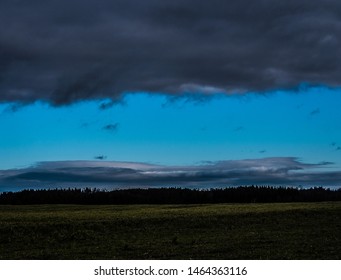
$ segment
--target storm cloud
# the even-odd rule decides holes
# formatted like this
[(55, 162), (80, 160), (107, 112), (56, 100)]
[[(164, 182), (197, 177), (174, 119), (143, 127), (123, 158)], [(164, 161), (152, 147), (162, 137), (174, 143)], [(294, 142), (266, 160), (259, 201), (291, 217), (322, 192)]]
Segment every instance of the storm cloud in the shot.
[(119, 101), (125, 93), (140, 91), (177, 97), (190, 94), (240, 94), (252, 91), (262, 92), (280, 88), (292, 89), (303, 83), (333, 87), (340, 86), (341, 67), (338, 59), (341, 55), (340, 37), (341, 31), (341, 2), (336, 0), (298, 0), (252, 0), (228, 1), (222, 0), (200, 1), (114, 0), (73, 0), (44, 0), (23, 1), (1, 0), (0, 5), (0, 102), (29, 103), (39, 100), (58, 106), (83, 100), (109, 98), (115, 103)]
[(132, 162), (86, 161), (77, 161), (43, 162), (29, 168), (0, 171), (0, 185), (2, 189), (13, 187), (37, 187), (80, 186), (132, 187), (151, 186), (204, 187), (219, 187), (256, 184), (260, 185), (313, 186), (318, 185), (340, 187), (341, 181), (341, 172), (325, 170), (333, 163), (325, 162), (310, 164), (301, 162), (297, 158), (287, 157), (276, 157), (270, 158), (235, 160), (229, 160), (214, 162), (206, 162), (198, 165), (186, 166), (167, 166), (144, 163)]

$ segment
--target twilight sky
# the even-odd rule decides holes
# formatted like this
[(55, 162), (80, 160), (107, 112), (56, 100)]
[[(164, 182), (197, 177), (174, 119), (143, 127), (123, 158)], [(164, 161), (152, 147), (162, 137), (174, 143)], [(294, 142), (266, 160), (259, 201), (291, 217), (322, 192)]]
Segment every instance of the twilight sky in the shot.
[(341, 187), (341, 2), (336, 0), (315, 0), (289, 1), (269, 0), (210, 1), (178, 0), (123, 0), (43, 0), (1, 0), (0, 6), (0, 191), (30, 187), (78, 186), (130, 187), (139, 186), (225, 186), (245, 184), (319, 185)]

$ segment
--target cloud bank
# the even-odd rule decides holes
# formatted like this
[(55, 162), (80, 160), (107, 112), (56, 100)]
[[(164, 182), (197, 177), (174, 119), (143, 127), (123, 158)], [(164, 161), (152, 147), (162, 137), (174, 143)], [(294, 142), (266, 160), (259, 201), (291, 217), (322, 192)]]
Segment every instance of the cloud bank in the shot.
[(230, 160), (214, 162), (206, 162), (200, 165), (186, 166), (166, 166), (143, 163), (131, 162), (87, 161), (70, 161), (42, 162), (34, 166), (23, 169), (4, 170), (0, 171), (0, 186), (8, 190), (12, 187), (38, 187), (42, 188), (53, 187), (91, 186), (116, 187), (162, 187), (166, 186), (181, 187), (219, 187), (257, 184), (255, 185), (316, 186), (326, 186), (341, 187), (341, 171), (326, 171), (326, 167), (333, 163), (325, 162), (312, 164), (304, 163), (293, 157), (275, 157), (271, 158), (236, 160)]
[(340, 86), (341, 67), (337, 58), (341, 57), (340, 35), (341, 31), (341, 2), (337, 0), (244, 0), (236, 1), (214, 0), (209, 1), (183, 0), (164, 1), (150, 0), (100, 0), (47, 0), (19, 1), (1, 0), (0, 5), (0, 102), (28, 103), (41, 100), (57, 106), (88, 99), (109, 98), (116, 103), (125, 92), (138, 92), (160, 93), (176, 96), (190, 93), (209, 95), (216, 93), (229, 94), (238, 94), (250, 91), (265, 91), (280, 88), (292, 88), (304, 83), (332, 86)]

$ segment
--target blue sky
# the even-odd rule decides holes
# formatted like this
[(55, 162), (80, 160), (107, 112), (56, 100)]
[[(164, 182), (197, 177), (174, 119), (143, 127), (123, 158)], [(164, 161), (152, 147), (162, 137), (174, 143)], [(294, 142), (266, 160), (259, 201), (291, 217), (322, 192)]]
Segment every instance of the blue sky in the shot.
[(204, 165), (208, 162), (235, 161), (250, 159), (283, 158), (292, 157), (303, 163), (313, 164), (328, 163), (311, 169), (320, 172), (331, 172), (341, 170), (341, 130), (339, 105), (341, 101), (340, 89), (317, 88), (305, 88), (298, 91), (276, 91), (263, 95), (252, 93), (240, 96), (227, 96), (215, 95), (201, 99), (183, 97), (175, 100), (162, 95), (152, 95), (144, 93), (135, 93), (127, 94), (122, 101), (102, 110), (101, 105), (111, 103), (107, 100), (88, 101), (56, 108), (40, 102), (13, 110), (13, 105), (4, 103), (1, 107), (0, 129), (5, 132), (0, 140), (2, 158), (0, 170), (23, 170), (41, 162), (76, 161), (97, 161), (100, 167), (103, 162), (116, 162), (145, 163), (166, 166), (197, 166)]
[(216, 0), (206, 1), (186, 0), (159, 1), (115, 0), (77, 0), (19, 1), (2, 0), (0, 4), (0, 25), (5, 27), (0, 34), (0, 189), (78, 185), (114, 187), (155, 186), (223, 186), (257, 184), (319, 186), (341, 187), (341, 85), (340, 81), (341, 73), (341, 2), (336, 0), (266, 1), (251, 0), (229, 1)]
[[(155, 163), (168, 165), (185, 164), (197, 164), (203, 161), (215, 161), (227, 159), (241, 159), (286, 156), (298, 157), (305, 162), (316, 162), (329, 161), (335, 164), (329, 168), (341, 168), (341, 151), (337, 150), (341, 145), (341, 111), (339, 107), (341, 100), (340, 90), (333, 90), (325, 88), (313, 88), (297, 92), (287, 92), (279, 91), (265, 95), (251, 94), (235, 97), (218, 96), (202, 101), (185, 99), (171, 100), (161, 95), (157, 96), (140, 93), (128, 94), (123, 102), (104, 110), (99, 109), (100, 105), (109, 102), (105, 100), (83, 102), (59, 108), (55, 108), (39, 102), (35, 104), (23, 107), (14, 112), (10, 110), (10, 105), (1, 105), (0, 128), (4, 133), (0, 140), (1, 153), (4, 159), (0, 164), (2, 169), (19, 168), (41, 161), (70, 160), (91, 160), (101, 155), (112, 161), (130, 161)], [(112, 125), (112, 129), (106, 127)]]

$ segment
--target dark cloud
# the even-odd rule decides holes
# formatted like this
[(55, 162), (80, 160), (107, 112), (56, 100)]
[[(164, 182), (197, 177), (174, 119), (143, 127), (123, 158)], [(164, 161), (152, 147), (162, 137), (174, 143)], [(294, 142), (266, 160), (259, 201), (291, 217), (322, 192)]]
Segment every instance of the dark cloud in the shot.
[(101, 110), (105, 110), (109, 109), (118, 104), (122, 104), (121, 102), (117, 101), (112, 101), (112, 100), (107, 102), (103, 102), (99, 105), (99, 109)]
[(293, 89), (303, 83), (315, 85), (340, 86), (341, 67), (337, 58), (341, 57), (340, 35), (341, 31), (341, 2), (336, 0), (287, 0), (244, 0), (236, 1), (214, 0), (209, 1), (183, 0), (164, 1), (148, 0), (143, 1), (133, 0), (73, 0), (44, 0), (23, 1), (1, 0), (0, 5), (0, 102), (17, 102), (26, 104), (38, 100), (46, 101), (56, 106), (67, 104), (81, 100), (109, 98), (116, 102), (127, 92), (139, 91), (168, 94), (172, 96), (209, 96), (213, 93), (236, 94), (252, 91), (266, 91), (279, 88)]
[(25, 107), (25, 104), (21, 103), (11, 103), (13, 104), (9, 104), (3, 111), (3, 113), (14, 113), (18, 111), (24, 107)]
[(100, 155), (99, 156), (95, 156), (94, 159), (103, 160), (105, 160), (107, 157), (108, 156)]
[(304, 163), (295, 158), (287, 157), (270, 158), (239, 160), (230, 160), (215, 162), (205, 162), (200, 165), (186, 166), (169, 166), (155, 165), (144, 163), (124, 162), (88, 161), (44, 162), (30, 168), (0, 171), (0, 186), (39, 186), (44, 187), (48, 186), (81, 184), (94, 185), (99, 184), (107, 186), (122, 187), (154, 186), (209, 187), (261, 184), (280, 185), (299, 185), (314, 186), (319, 185), (340, 187), (341, 181), (341, 171), (315, 171), (320, 168), (330, 166), (330, 162), (311, 164)]
[(315, 108), (317, 109), (312, 110), (309, 115), (312, 116), (318, 115), (320, 113), (320, 109), (319, 108)]
[(118, 130), (119, 124), (120, 123), (114, 123), (112, 124), (108, 124), (102, 127), (102, 129), (107, 131), (116, 132)]

